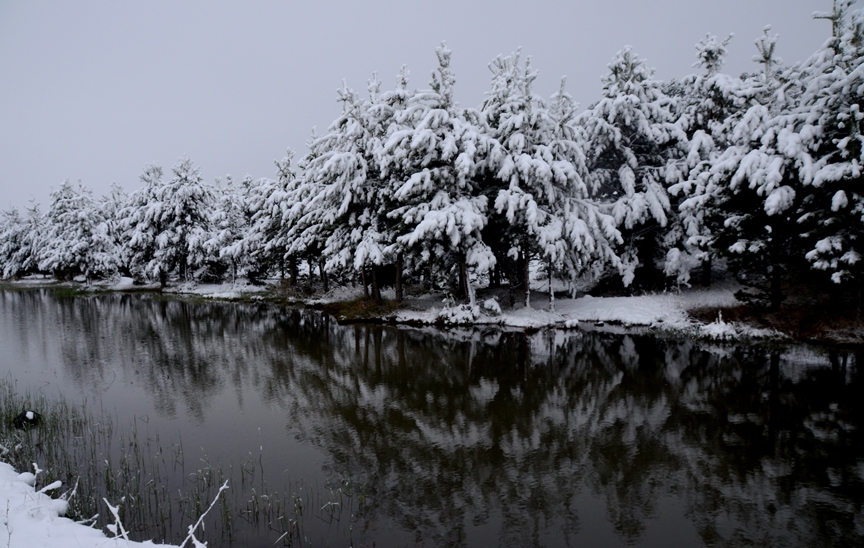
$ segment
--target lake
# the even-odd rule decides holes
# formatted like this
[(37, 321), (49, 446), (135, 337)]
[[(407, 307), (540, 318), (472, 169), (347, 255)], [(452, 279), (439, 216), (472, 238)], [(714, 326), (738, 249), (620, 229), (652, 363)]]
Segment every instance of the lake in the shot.
[[(836, 546), (864, 545), (864, 388), (860, 350), (749, 344), (714, 344), (655, 334), (546, 330), (531, 333), (491, 328), (438, 330), (337, 323), (322, 313), (273, 305), (191, 301), (148, 294), (75, 295), (50, 289), (0, 290), (0, 371), (15, 391), (68, 401), (113, 418), (115, 432), (134, 431), (106, 452), (106, 459), (122, 460), (123, 444), (145, 451), (141, 461), (161, 471), (141, 484), (179, 498), (209, 469), (230, 482), (224, 501), (208, 516), (206, 532), (198, 537), (213, 546)], [(190, 522), (175, 503), (161, 507), (161, 524), (127, 522), (134, 538), (180, 543)]]

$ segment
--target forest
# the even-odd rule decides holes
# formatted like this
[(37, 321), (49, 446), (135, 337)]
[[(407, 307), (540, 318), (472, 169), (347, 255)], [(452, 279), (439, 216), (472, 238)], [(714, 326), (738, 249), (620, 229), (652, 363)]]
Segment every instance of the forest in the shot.
[(95, 197), (88, 187), (66, 181), (53, 191), (46, 211), (34, 203), (24, 211), (13, 208), (0, 215), (0, 277), (9, 280), (41, 272), (63, 280), (83, 276), (88, 281), (126, 275), (142, 283), (233, 281), (241, 276), (255, 283), (277, 276), (289, 285), (314, 283), (325, 291), (335, 284), (362, 283), (369, 298), (380, 301), (383, 285), (393, 285), (399, 302), (407, 285), (443, 290), (472, 303), (478, 288), (507, 286), (529, 305), (531, 275), (557, 280), (571, 291), (597, 284), (614, 291), (635, 292), (709, 283), (718, 268), (735, 276), (745, 288), (738, 297), (751, 305), (777, 310), (795, 287), (856, 297), (860, 311), (864, 297), (864, 190), (861, 181), (864, 86), (864, 15), (847, 0), (835, 0), (832, 12), (813, 14), (830, 28), (823, 46), (804, 61), (786, 65), (775, 54), (777, 37), (768, 26), (755, 42), (754, 72), (735, 76), (722, 72), (729, 40), (708, 35), (696, 45), (695, 74), (667, 82), (656, 79), (648, 63), (627, 46), (614, 56), (602, 81), (602, 98), (581, 111), (562, 82), (559, 91), (547, 99), (532, 92), (537, 73), (520, 51), (490, 62), (491, 83), (479, 107), (465, 109), (455, 102), (451, 52), (443, 43), (436, 51), (438, 63), (426, 88), (411, 88), (405, 67), (390, 90), (375, 75), (361, 93), (344, 85), (337, 95), (343, 110), (322, 135), (312, 135), (305, 155), (297, 159), (292, 151), (276, 163), (276, 178), (204, 181), (189, 158), (181, 159), (168, 173), (156, 164), (144, 167), (137, 190), (128, 194), (116, 184), (108, 195)]

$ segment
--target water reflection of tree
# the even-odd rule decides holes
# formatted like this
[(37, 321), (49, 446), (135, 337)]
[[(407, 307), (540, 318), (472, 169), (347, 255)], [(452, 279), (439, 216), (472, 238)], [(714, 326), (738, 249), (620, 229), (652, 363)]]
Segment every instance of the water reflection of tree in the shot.
[(783, 373), (780, 355), (757, 349), (738, 349), (726, 354), (706, 351), (693, 343), (639, 337), (584, 334), (550, 340), (542, 352), (547, 335), (498, 334), (486, 345), (482, 331), (469, 341), (379, 328), (354, 327), (348, 340), (328, 342), (354, 348), (355, 356), (331, 354), (326, 367), (295, 370), (293, 377), (279, 377), (287, 391), (298, 390), (306, 395), (310, 439), (333, 455), (333, 471), (369, 484), (377, 509), (423, 539), (454, 545), (464, 544), (468, 523), (482, 523), (500, 511), (501, 543), (537, 544), (543, 529), (559, 527), (568, 534), (578, 529), (578, 519), (569, 508), (573, 497), (585, 484), (606, 500), (608, 517), (625, 541), (639, 540), (662, 495), (681, 494), (704, 541), (709, 545), (784, 544), (831, 545), (838, 537), (852, 544), (862, 541), (860, 502), (864, 496), (858, 462), (864, 452), (860, 439), (861, 411), (853, 395), (860, 388), (857, 374), (814, 366), (800, 379)]
[(245, 384), (254, 385), (265, 400), (281, 405), (292, 428), (329, 455), (328, 471), (334, 480), (349, 478), (366, 486), (368, 504), (357, 526), (371, 536), (387, 519), (414, 533), (417, 543), (464, 546), (477, 525), (486, 525), (501, 545), (540, 545), (549, 533), (572, 546), (580, 525), (573, 501), (581, 490), (604, 501), (608, 518), (624, 542), (640, 540), (664, 496), (679, 497), (704, 542), (709, 546), (861, 544), (864, 539), (864, 447), (859, 356), (833, 355), (831, 365), (807, 365), (757, 347), (710, 349), (688, 341), (592, 333), (541, 332), (534, 335), (483, 329), (448, 332), (337, 325), (322, 314), (263, 306), (168, 301), (150, 297), (110, 295), (45, 304), (48, 294), (35, 292), (3, 297), (0, 306), (63, 329), (62, 349), (66, 366), (88, 382), (102, 382), (99, 362), (119, 362), (138, 372), (166, 415), (177, 400), (203, 421), (211, 395)]

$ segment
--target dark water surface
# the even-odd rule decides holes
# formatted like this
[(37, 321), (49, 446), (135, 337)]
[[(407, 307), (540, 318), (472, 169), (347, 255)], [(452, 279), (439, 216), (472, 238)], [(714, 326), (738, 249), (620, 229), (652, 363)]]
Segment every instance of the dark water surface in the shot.
[[(341, 326), (320, 313), (261, 305), (187, 302), (142, 295), (61, 296), (48, 290), (0, 291), (0, 370), (16, 387), (108, 410), (121, 426), (133, 423), (149, 437), (182, 440), (186, 462), (217, 462), (237, 478), (243, 465), (255, 467), (256, 481), (231, 485), (231, 500), (242, 502), (266, 490), (290, 501), (282, 520), (299, 524), (290, 538), (279, 525), (233, 519), (234, 544), (214, 525), (201, 538), (214, 546), (280, 546), (290, 541), (302, 546), (864, 546), (864, 385), (858, 361), (864, 354), (799, 347), (718, 346), (677, 339), (576, 331), (527, 334), (489, 329), (437, 331), (359, 325)], [(186, 523), (171, 530), (168, 541), (181, 541)]]

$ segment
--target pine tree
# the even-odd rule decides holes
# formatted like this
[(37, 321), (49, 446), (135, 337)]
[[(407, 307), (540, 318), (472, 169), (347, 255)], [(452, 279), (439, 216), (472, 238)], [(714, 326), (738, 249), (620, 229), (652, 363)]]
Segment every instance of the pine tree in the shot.
[(68, 181), (64, 181), (59, 188), (51, 193), (51, 204), (46, 216), (47, 228), (39, 255), (39, 269), (53, 272), (58, 278), (69, 279), (79, 274), (83, 274), (89, 283), (93, 278), (109, 275), (116, 269), (114, 249), (105, 229), (105, 219), (101, 210), (93, 199), (91, 190), (79, 184), (77, 188), (72, 186)]
[(112, 262), (120, 273), (125, 276), (131, 276), (129, 265), (129, 258), (126, 251), (122, 221), (122, 215), (130, 196), (116, 183), (111, 186), (109, 193), (98, 200), (97, 206), (102, 213), (103, 222), (99, 229), (107, 240), (107, 248), (111, 249), (113, 255)]
[(732, 38), (731, 34), (721, 42), (709, 34), (696, 45), (698, 61), (693, 65), (703, 69), (704, 73), (686, 77), (680, 84), (680, 105), (682, 125), (686, 132), (688, 149), (684, 157), (672, 159), (668, 167), (667, 179), (679, 181), (669, 187), (672, 208), (676, 211), (666, 231), (665, 242), (668, 249), (664, 271), (667, 276), (675, 276), (678, 283), (689, 284), (691, 269), (701, 263), (703, 287), (710, 284), (712, 259), (715, 254), (713, 226), (719, 213), (708, 200), (707, 186), (711, 168), (718, 157), (729, 145), (726, 121), (741, 114), (750, 103), (741, 92), (743, 81), (720, 72), (726, 55), (726, 47)]
[(394, 222), (397, 243), (412, 257), (412, 261), (418, 268), (435, 263), (455, 267), (459, 292), (473, 304), (474, 296), (470, 268), (479, 276), (487, 272), (495, 265), (495, 257), (482, 239), (481, 232), (487, 222), (486, 211), (488, 203), (476, 179), (489, 147), (480, 115), (476, 111), (460, 109), (453, 99), (454, 76), (450, 67), (451, 51), (443, 45), (436, 49), (439, 65), (432, 78), (431, 89), (412, 93), (403, 111), (397, 113), (387, 132), (388, 137), (379, 154), (382, 175), (386, 180), (398, 205), (389, 215)]
[[(387, 215), (392, 204), (388, 187), (382, 181), (375, 154), (380, 147), (386, 121), (379, 118), (388, 115), (387, 111), (378, 107), (380, 82), (375, 77), (368, 83), (369, 99), (363, 100), (344, 84), (338, 95), (343, 106), (342, 115), (333, 122), (325, 135), (309, 143), (311, 151), (304, 162), (304, 185), (311, 190), (303, 207), (311, 212), (306, 218), (306, 226), (300, 234), (306, 248), (320, 249), (322, 254), (321, 277), (326, 289), (327, 271), (332, 269), (365, 272), (370, 266), (374, 274), (380, 266), (393, 260), (389, 246), (394, 237), (387, 232), (390, 224)], [(377, 278), (373, 273), (373, 297), (380, 300)]]
[(584, 129), (587, 141), (587, 161), (591, 185), (599, 190), (599, 196), (610, 203), (608, 211), (615, 219), (625, 241), (621, 257), (621, 271), (624, 285), (629, 286), (633, 282), (648, 286), (658, 283), (660, 277), (656, 264), (663, 250), (662, 229), (666, 227), (672, 214), (667, 187), (667, 167), (671, 160), (680, 157), (686, 144), (686, 136), (678, 120), (676, 100), (664, 93), (660, 82), (653, 78), (653, 71), (627, 46), (614, 57), (609, 67), (610, 73), (603, 78), (603, 98), (580, 116), (580, 123)]
[(817, 269), (829, 272), (834, 283), (852, 286), (858, 296), (859, 317), (864, 309), (864, 195), (861, 188), (864, 142), (862, 124), (864, 105), (864, 15), (860, 11), (850, 12), (851, 1), (835, 0), (832, 12), (813, 14), (818, 19), (828, 19), (832, 24), (832, 39), (804, 65), (811, 78), (802, 100), (799, 136), (816, 158), (807, 168), (812, 175), (807, 177), (800, 222), (811, 242), (805, 258)]
[(162, 213), (163, 205), (157, 198), (158, 189), (162, 186), (163, 169), (157, 165), (147, 165), (139, 179), (144, 185), (130, 195), (126, 205), (119, 212), (119, 226), (126, 244), (121, 255), (126, 258), (131, 276), (140, 279), (151, 276), (160, 282), (160, 286), (164, 287), (167, 282), (168, 271), (161, 269), (149, 269), (156, 255), (158, 235), (163, 231)]
[(289, 149), (286, 156), (280, 161), (276, 161), (278, 180), (262, 179), (246, 187), (247, 193), (247, 205), (252, 221), (246, 245), (252, 252), (254, 261), (253, 270), (256, 276), (278, 267), (281, 279), (285, 278), (286, 260), (288, 263), (289, 277), (291, 285), (297, 284), (297, 263), (301, 252), (291, 247), (300, 233), (298, 223), (303, 213), (302, 185), (292, 166), (294, 151)]
[(752, 103), (738, 115), (728, 118), (724, 128), (728, 145), (713, 162), (710, 171), (706, 174), (704, 194), (717, 212), (714, 245), (729, 257), (729, 266), (741, 282), (752, 290), (737, 293), (739, 299), (760, 306), (779, 307), (784, 298), (783, 285), (788, 275), (800, 269), (803, 262), (800, 228), (798, 222), (803, 196), (801, 186), (807, 177), (807, 166), (812, 165), (812, 158), (798, 131), (800, 117), (796, 109), (800, 94), (802, 76), (797, 69), (781, 69), (779, 60), (774, 54), (777, 37), (766, 27), (763, 36), (755, 41), (759, 53), (753, 60), (763, 65), (762, 73), (746, 78), (739, 93)]
[(529, 262), (536, 257), (546, 266), (549, 275), (550, 307), (554, 308), (553, 273), (560, 272), (570, 279), (590, 267), (601, 268), (608, 262), (618, 263), (612, 247), (620, 238), (613, 218), (602, 213), (592, 200), (586, 183), (587, 173), (584, 156), (573, 124), (576, 106), (562, 84), (551, 105), (532, 92), (532, 84), (537, 74), (530, 68), (530, 59), (522, 66), (517, 53), (508, 57), (499, 57), (489, 66), (493, 73), (492, 90), (481, 108), (494, 141), (487, 164), (486, 192), (494, 202), (494, 213), (490, 225), (499, 227), (503, 245), (490, 244), (502, 250), (510, 260), (521, 262), (525, 291), (525, 306), (530, 307)]
[(210, 212), (213, 202), (213, 193), (211, 188), (203, 182), (198, 171), (189, 159), (183, 159), (172, 169), (173, 175), (172, 179), (157, 188), (155, 196), (156, 201), (161, 204), (161, 230), (156, 237), (156, 250), (148, 270), (155, 273), (175, 271), (186, 282), (192, 280), (194, 269), (202, 264), (206, 253), (204, 244), (207, 240)]
[(13, 208), (7, 211), (3, 211), (0, 220), (0, 278), (5, 279), (14, 278), (20, 276), (23, 272), (20, 263), (15, 259), (19, 255), (22, 248), (26, 228), (24, 223), (17, 208)]
[(203, 263), (206, 253), (204, 243), (208, 240), (210, 210), (213, 202), (213, 190), (203, 182), (198, 171), (188, 159), (183, 159), (173, 169), (173, 178), (164, 182), (162, 168), (155, 165), (147, 166), (140, 178), (145, 185), (130, 196), (129, 205), (121, 212), (122, 226), (128, 242), (127, 247), (133, 271), (159, 281), (161, 287), (165, 286), (170, 275), (175, 273), (187, 282), (192, 279), (194, 269)]
[(228, 175), (225, 185), (217, 187), (215, 193), (217, 197), (209, 221), (209, 225), (212, 229), (212, 233), (204, 245), (209, 257), (228, 262), (230, 268), (232, 284), (236, 282), (238, 275), (245, 272), (250, 254), (250, 241), (246, 237), (251, 219), (246, 202), (246, 194), (243, 190), (252, 187), (251, 177), (244, 180), (243, 186), (239, 188), (234, 183), (232, 178)]

